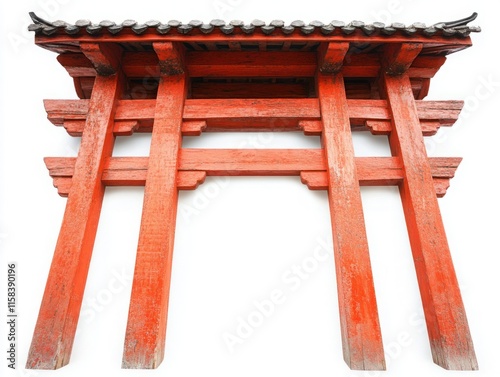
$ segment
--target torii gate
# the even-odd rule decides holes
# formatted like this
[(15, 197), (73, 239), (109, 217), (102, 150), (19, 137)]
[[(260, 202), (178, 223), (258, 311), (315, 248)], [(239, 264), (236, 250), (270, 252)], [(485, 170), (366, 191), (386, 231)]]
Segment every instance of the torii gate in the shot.
[[(122, 364), (124, 368), (156, 368), (163, 360), (178, 191), (195, 189), (209, 175), (295, 175), (312, 190), (328, 190), (334, 245), (343, 352), (345, 361), (351, 369), (377, 370), (386, 369), (360, 194), (360, 185), (399, 185), (434, 362), (446, 369), (471, 370), (478, 367), (437, 199), (445, 194), (461, 158), (427, 158), (423, 136), (434, 135), (441, 126), (450, 126), (457, 120), (463, 101), (424, 101), (431, 80), (449, 54), (471, 46), (470, 33), (480, 29), (466, 25), (476, 17), (429, 26), (419, 23), (411, 25), (333, 21), (329, 24), (273, 21), (269, 24), (256, 20), (247, 25), (240, 21), (213, 20), (210, 24), (150, 21), (142, 25), (130, 20), (117, 24), (106, 20), (96, 25), (82, 19), (73, 25), (60, 21), (51, 23), (31, 14), (36, 44), (59, 54), (58, 59), (73, 79), (79, 100), (45, 100), (45, 107), (52, 124), (64, 126), (71, 135), (83, 137), (77, 158), (48, 158), (44, 159), (60, 195), (68, 197), (66, 208), (27, 362), (27, 368), (56, 369), (69, 362), (103, 198), (106, 185), (145, 186), (144, 203)], [(302, 131), (307, 135), (321, 135), (322, 149), (213, 150), (181, 148), (181, 137), (212, 131)], [(350, 131), (367, 131), (388, 136), (393, 157), (355, 157)], [(115, 136), (130, 135), (135, 132), (152, 132), (150, 157), (111, 157)]]

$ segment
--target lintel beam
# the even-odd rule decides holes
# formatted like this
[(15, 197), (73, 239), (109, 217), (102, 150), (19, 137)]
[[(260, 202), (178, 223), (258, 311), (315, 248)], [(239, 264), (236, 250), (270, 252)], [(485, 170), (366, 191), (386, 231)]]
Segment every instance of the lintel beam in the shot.
[[(304, 99), (208, 99), (186, 100), (183, 114), (184, 122), (206, 122), (206, 127), (200, 127), (207, 131), (220, 131), (224, 130), (239, 131), (279, 131), (302, 130), (301, 121), (320, 121), (320, 112), (318, 99), (314, 98)], [(386, 122), (391, 120), (391, 115), (386, 100), (347, 100), (349, 116), (353, 130), (366, 130), (367, 126), (376, 132), (383, 133), (389, 132), (392, 126)], [(54, 124), (69, 127), (74, 135), (78, 135), (85, 120), (88, 107), (88, 100), (45, 100), (44, 104), (50, 121)], [(115, 121), (122, 122), (138, 121), (138, 125), (127, 123), (131, 128), (139, 132), (152, 132), (155, 100), (120, 100), (118, 104)], [(421, 122), (434, 122), (432, 127), (445, 126), (450, 126), (457, 120), (464, 103), (460, 101), (416, 101), (418, 113)], [(367, 121), (386, 121), (382, 124), (368, 123)], [(319, 123), (309, 125), (317, 126)]]
[[(240, 150), (222, 149), (214, 151), (207, 149), (181, 149), (179, 156), (179, 167), (177, 185), (180, 190), (194, 190), (204, 181), (206, 175), (211, 176), (220, 176), (224, 175), (235, 176), (277, 175), (282, 176), (289, 175), (296, 176), (300, 175), (303, 183), (313, 190), (324, 190), (328, 188), (325, 163), (323, 154), (321, 150), (311, 149), (245, 150), (242, 154)], [(403, 174), (401, 164), (398, 158), (384, 157), (357, 157), (355, 160), (360, 186), (378, 186), (397, 185), (403, 180)], [(143, 186), (145, 182), (148, 164), (148, 157), (111, 157), (105, 164), (102, 180), (106, 186)], [(54, 180), (54, 184), (61, 196), (66, 196), (71, 185), (71, 181), (74, 169), (75, 158), (65, 157), (46, 157), (45, 162), (50, 175)], [(438, 197), (443, 197), (449, 185), (449, 180), (454, 177), (455, 172), (461, 162), (461, 158), (430, 157), (429, 161)]]

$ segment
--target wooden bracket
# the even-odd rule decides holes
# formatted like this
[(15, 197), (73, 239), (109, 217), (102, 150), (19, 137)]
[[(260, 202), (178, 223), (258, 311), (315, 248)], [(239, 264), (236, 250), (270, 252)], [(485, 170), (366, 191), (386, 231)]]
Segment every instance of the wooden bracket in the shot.
[(349, 43), (347, 42), (335, 43), (337, 42), (322, 43), (318, 51), (318, 66), (321, 73), (328, 74), (334, 74), (338, 72), (342, 69), (344, 59), (349, 49)]
[(321, 135), (323, 131), (323, 125), (321, 120), (300, 120), (299, 122), (299, 126), (303, 131), (306, 136), (321, 136)]
[(109, 76), (117, 73), (121, 63), (122, 48), (115, 43), (110, 43), (106, 44), (102, 43), (95, 43), (81, 42), (80, 45), (81, 50), (92, 63), (97, 73), (102, 76)]
[[(378, 120), (380, 121), (367, 120), (365, 123), (367, 127), (373, 135), (389, 135), (392, 130), (392, 123), (389, 121), (384, 121)], [(436, 134), (441, 126), (441, 122), (433, 120), (427, 121), (420, 121), (420, 125), (422, 130), (422, 136), (432, 136)]]
[(424, 44), (420, 43), (402, 43), (400, 44), (389, 44), (385, 46), (382, 61), (385, 72), (390, 75), (399, 75), (405, 72), (409, 69), (413, 62), (422, 50)]
[(182, 46), (176, 43), (170, 42), (153, 42), (153, 47), (159, 59), (159, 63), (160, 71), (162, 75), (177, 75), (185, 73), (184, 62), (184, 51)]

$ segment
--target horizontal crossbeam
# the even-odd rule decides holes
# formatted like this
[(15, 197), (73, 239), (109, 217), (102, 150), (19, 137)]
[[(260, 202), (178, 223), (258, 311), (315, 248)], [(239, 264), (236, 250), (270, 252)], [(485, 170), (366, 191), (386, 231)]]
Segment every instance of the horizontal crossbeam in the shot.
[[(194, 51), (186, 53), (186, 67), (190, 77), (314, 77), (317, 69), (317, 52), (296, 52), (290, 51), (284, 52), (270, 51), (266, 52), (208, 51), (199, 52)], [(136, 78), (148, 78), (159, 77), (160, 71), (157, 54), (150, 52), (125, 52), (122, 61), (122, 69), (127, 77)], [(380, 72), (381, 63), (379, 54), (373, 53), (365, 53), (361, 54), (349, 54), (343, 66), (343, 75), (348, 78), (363, 77), (377, 77)], [(66, 69), (71, 77), (96, 77), (96, 71), (93, 65), (85, 55), (78, 53), (68, 53), (59, 55), (58, 60)], [(408, 71), (409, 77), (422, 78), (432, 78), (444, 63), (447, 58), (439, 56), (420, 56), (413, 62)]]
[[(271, 150), (233, 149), (181, 149), (179, 159), (178, 189), (192, 190), (204, 181), (206, 175), (213, 176), (300, 176), (303, 183), (313, 190), (327, 189), (326, 164), (323, 149), (277, 149)], [(403, 178), (402, 166), (398, 157), (359, 157), (355, 159), (358, 176), (361, 186), (383, 186), (399, 184)], [(145, 183), (149, 159), (145, 157), (112, 157), (106, 161), (101, 181), (108, 186), (141, 186)], [(61, 196), (67, 196), (71, 183), (76, 158), (60, 157), (47, 157), (45, 163)], [(440, 197), (444, 195), (462, 158), (429, 158), (436, 189), (436, 194)]]
[[(185, 121), (206, 121), (206, 131), (298, 131), (303, 130), (299, 122), (303, 120), (320, 120), (321, 115), (318, 98), (305, 98), (303, 99), (194, 99), (186, 100), (183, 117)], [(386, 100), (353, 100), (347, 100), (350, 120), (353, 130), (365, 130), (369, 128), (375, 133), (388, 134), (391, 129), (391, 117)], [(128, 134), (134, 131), (141, 132), (151, 132), (154, 118), (155, 100), (120, 100), (115, 117), (115, 134), (121, 134), (117, 130), (128, 130), (123, 134)], [(44, 100), (48, 118), (53, 124), (67, 128), (71, 135), (80, 135), (88, 112), (88, 100)], [(451, 126), (456, 122), (463, 106), (463, 101), (416, 101), (419, 117), (422, 124), (424, 133), (432, 134), (441, 126)], [(316, 123), (320, 126), (313, 133), (321, 134), (321, 123)], [(385, 123), (374, 127), (375, 122), (385, 121)], [(182, 133), (187, 134), (185, 126)], [(433, 126), (429, 132), (429, 125)]]

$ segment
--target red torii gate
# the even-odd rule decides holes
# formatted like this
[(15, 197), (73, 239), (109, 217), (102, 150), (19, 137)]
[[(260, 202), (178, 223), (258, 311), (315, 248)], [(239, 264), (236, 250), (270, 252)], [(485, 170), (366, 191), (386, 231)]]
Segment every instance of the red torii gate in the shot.
[[(430, 80), (443, 64), (447, 55), (471, 46), (470, 33), (480, 29), (466, 25), (476, 17), (428, 26), (418, 23), (412, 25), (353, 22), (346, 24), (333, 20), (330, 24), (274, 21), (269, 24), (256, 20), (249, 24), (213, 20), (210, 24), (150, 21), (142, 25), (130, 20), (118, 25), (107, 20), (95, 25), (83, 19), (72, 25), (61, 21), (49, 22), (31, 14), (36, 44), (59, 54), (58, 59), (72, 77), (80, 100), (45, 100), (45, 106), (51, 123), (64, 126), (70, 134), (83, 136), (77, 158), (46, 158), (46, 164), (60, 194), (68, 200), (27, 362), (27, 368), (56, 369), (69, 362), (104, 193), (107, 185), (145, 185), (143, 210), (123, 358), (123, 368), (156, 368), (163, 360), (178, 189), (194, 189), (209, 175), (297, 175), (312, 190), (328, 190), (332, 224), (344, 360), (353, 369), (386, 369), (360, 194), (360, 185), (399, 185), (434, 362), (444, 368), (463, 370), (477, 369), (477, 363), (436, 197), (444, 196), (461, 158), (427, 158), (423, 136), (434, 135), (441, 126), (452, 126), (464, 104), (460, 101), (422, 101), (428, 92)], [(206, 131), (302, 131), (307, 135), (321, 135), (322, 149), (283, 150), (181, 149), (182, 135), (197, 135)], [(350, 132), (367, 130), (377, 135), (388, 135), (393, 157), (355, 157)], [(111, 157), (115, 137), (136, 132), (153, 132), (149, 157)]]

